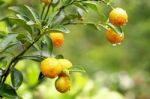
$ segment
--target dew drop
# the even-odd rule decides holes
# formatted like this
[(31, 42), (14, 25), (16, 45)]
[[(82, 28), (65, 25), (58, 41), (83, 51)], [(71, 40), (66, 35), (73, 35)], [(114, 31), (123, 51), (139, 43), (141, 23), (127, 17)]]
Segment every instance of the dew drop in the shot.
[(116, 43), (119, 45), (121, 45), (121, 43)]
[(114, 47), (118, 45), (116, 44), (112, 44)]

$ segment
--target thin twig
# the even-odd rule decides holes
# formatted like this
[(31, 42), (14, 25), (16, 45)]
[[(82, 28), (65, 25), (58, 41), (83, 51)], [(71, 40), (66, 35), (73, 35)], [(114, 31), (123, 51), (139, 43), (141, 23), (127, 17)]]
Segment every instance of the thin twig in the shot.
[[(52, 3), (49, 3), (46, 13), (44, 19), (45, 20), (48, 14)], [(50, 1), (52, 2), (54, 0)]]
[(43, 16), (46, 6), (46, 5), (45, 3), (42, 9), (41, 16), (41, 20), (43, 17)]

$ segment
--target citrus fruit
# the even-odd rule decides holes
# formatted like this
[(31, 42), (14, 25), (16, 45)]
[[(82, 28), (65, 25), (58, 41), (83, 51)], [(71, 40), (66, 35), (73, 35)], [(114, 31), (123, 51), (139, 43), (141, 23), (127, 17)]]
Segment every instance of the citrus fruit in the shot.
[(62, 67), (59, 63), (57, 59), (53, 58), (48, 58), (44, 59), (41, 63), (41, 67), (40, 65), (41, 68), (41, 71), (43, 75), (49, 78), (54, 78), (58, 76), (61, 72), (62, 71)]
[(51, 38), (52, 42), (55, 47), (58, 47), (62, 46), (62, 45), (64, 41), (64, 37), (63, 33), (58, 32), (54, 32), (49, 34), (49, 38)]
[(117, 26), (121, 26), (127, 23), (128, 19), (128, 15), (127, 15), (126, 11), (121, 8), (116, 8), (112, 10), (109, 15), (109, 20), (112, 24)]

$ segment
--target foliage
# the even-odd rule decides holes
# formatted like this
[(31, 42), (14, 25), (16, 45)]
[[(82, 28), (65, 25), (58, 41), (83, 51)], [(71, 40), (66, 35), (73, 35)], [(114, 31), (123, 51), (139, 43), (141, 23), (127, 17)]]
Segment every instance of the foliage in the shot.
[[(1, 50), (2, 54), (1, 54), (2, 72), (7, 68), (6, 66), (8, 65), (11, 60), (12, 59), (17, 60), (21, 60), (26, 59), (33, 60), (39, 62), (50, 55), (51, 55), (51, 51), (54, 54), (54, 50), (58, 50), (59, 49), (56, 49), (52, 50), (52, 45), (50, 39), (44, 39), (48, 37), (44, 36), (35, 44), (32, 43), (36, 41), (36, 35), (39, 36), (39, 29), (42, 32), (46, 31), (45, 35), (52, 31), (59, 31), (65, 33), (69, 33), (71, 29), (68, 25), (71, 24), (78, 26), (78, 29), (80, 26), (76, 24), (82, 24), (80, 25), (86, 24), (89, 29), (93, 28), (102, 31), (100, 23), (104, 23), (103, 26), (105, 27), (109, 26), (114, 29), (115, 27), (111, 26), (108, 22), (106, 25), (107, 19), (107, 18), (102, 11), (98, 11), (97, 6), (100, 4), (95, 2), (90, 0), (91, 1), (82, 0), (86, 6), (82, 6), (82, 3), (76, 3), (72, 6), (67, 8), (68, 7), (66, 7), (64, 11), (58, 12), (61, 14), (57, 15), (57, 10), (60, 7), (55, 5), (58, 3), (53, 3), (53, 8), (51, 8), (49, 14), (47, 15), (51, 17), (45, 23), (45, 21), (41, 19), (39, 12), (38, 12), (34, 10), (29, 6), (21, 6), (9, 7), (9, 9), (15, 11), (15, 18), (13, 13), (12, 17), (6, 17), (2, 16), (2, 20), (7, 24), (7, 31), (2, 31), (1, 40), (3, 46), (2, 46)], [(65, 53), (65, 56), (70, 56), (67, 54), (72, 54), (73, 51), (77, 54), (73, 56), (75, 57), (70, 57), (76, 63), (80, 63), (80, 61), (82, 61), (84, 66), (85, 65), (87, 65), (86, 69), (88, 73), (92, 76), (89, 72), (95, 72), (94, 68), (90, 68), (89, 70), (90, 64), (91, 66), (93, 62), (99, 63), (97, 65), (93, 65), (96, 67), (100, 70), (107, 68), (104, 70), (110, 70), (115, 71), (120, 69), (122, 67), (118, 68), (117, 66), (122, 66), (124, 61), (120, 61), (119, 63), (116, 62), (117, 58), (119, 58), (124, 55), (121, 55), (115, 56), (114, 53), (116, 54), (120, 52), (117, 48), (111, 48), (117, 51), (111, 50), (114, 52), (108, 52), (110, 51), (108, 46), (106, 45), (98, 47), (97, 45), (94, 45), (95, 40), (96, 40), (94, 35), (100, 35), (98, 34), (86, 34), (86, 38), (88, 38), (87, 40), (82, 38), (83, 42), (86, 40), (89, 44), (90, 47), (86, 48), (89, 49), (92, 47), (96, 47), (97, 49), (90, 50), (88, 54), (83, 54), (81, 53), (85, 51), (84, 50), (80, 52), (80, 49), (84, 49), (85, 46), (80, 47), (82, 46), (80, 45), (86, 45), (80, 40), (78, 41), (81, 42), (77, 44), (73, 44), (73, 42), (69, 42), (70, 46), (77, 45), (78, 47), (76, 48), (72, 47), (72, 52), (68, 50), (62, 51), (57, 52), (60, 53)], [(89, 9), (90, 12), (94, 12), (90, 10), (93, 10), (100, 16), (101, 20), (94, 22), (90, 22), (85, 20), (85, 23), (78, 20), (84, 15), (83, 12), (86, 14)], [(29, 47), (30, 44), (34, 46), (30, 50), (19, 57), (15, 59), (14, 57), (20, 53), (25, 49)], [(132, 42), (132, 37), (134, 38), (134, 34), (133, 37), (131, 34), (131, 38), (129, 37), (128, 41), (125, 42)], [(13, 85), (13, 89), (20, 86), (19, 85), (20, 82), (15, 85), (11, 84)], [(61, 4), (65, 6), (66, 6), (67, 3), (71, 3), (66, 0), (64, 0), (64, 4)], [(77, 61), (73, 59), (76, 58), (76, 59), (81, 56), (82, 58), (83, 56), (82, 60), (79, 60)], [(94, 54), (100, 51), (101, 53), (102, 54), (98, 57), (99, 56)], [(135, 51), (133, 50), (135, 49), (127, 49), (130, 53)], [(130, 26), (128, 27), (131, 33), (132, 32), (133, 32), (131, 28), (129, 28), (134, 26)], [(13, 93), (8, 95), (14, 95), (15, 98), (16, 94), (12, 92), (14, 91), (9, 91)], [(131, 43), (125, 43), (125, 45), (132, 46)], [(126, 63), (127, 65), (136, 65), (136, 63), (130, 64)], [(135, 46), (136, 48), (138, 44), (134, 41)], [(73, 9), (75, 5), (79, 9)], [(23, 13), (17, 10), (19, 9), (23, 10)], [(132, 61), (133, 57), (130, 57), (129, 61)], [(41, 58), (41, 48), (43, 54)], [(84, 60), (88, 61), (88, 62), (84, 64)], [(134, 30), (138, 31), (135, 26)], [(55, 56), (62, 56), (62, 55), (53, 55)], [(8, 86), (11, 88), (7, 88), (12, 90), (12, 87)], [(70, 35), (75, 35), (72, 33), (70, 33)], [(90, 43), (88, 39), (92, 39), (91, 40)], [(2, 95), (7, 97), (7, 95), (4, 95), (5, 93)], [(74, 37), (80, 37), (78, 36), (71, 36)], [(138, 60), (138, 56), (137, 58), (133, 58), (135, 59)], [(137, 48), (141, 49), (141, 46)], [(91, 59), (87, 58), (91, 56)], [(16, 78), (20, 78), (19, 81), (22, 78), (18, 77)], [(145, 60), (147, 63), (148, 65), (148, 61)], [(76, 67), (81, 67), (79, 66), (73, 66)], [(13, 67), (11, 72), (12, 72), (14, 68)], [(96, 61), (90, 61), (92, 60), (90, 59), (94, 60)], [(20, 69), (22, 73), (22, 71), (24, 70)], [(24, 78), (24, 80), (26, 76), (25, 74)], [(133, 56), (137, 54), (131, 53), (134, 54)], [(72, 13), (74, 14), (76, 15), (72, 15)], [(96, 31), (94, 30), (92, 29), (92, 31)], [(127, 53), (127, 52), (123, 50), (123, 51)], [(139, 55), (143, 55), (141, 54), (139, 53)], [(29, 68), (33, 70), (35, 69)], [(39, 78), (37, 77), (35, 76), (35, 78)], [(141, 45), (143, 48), (144, 46)], [(104, 52), (107, 51), (108, 53)], [(100, 61), (101, 59), (101, 62), (97, 62)], [(9, 85), (4, 86), (6, 87)], [(108, 4), (110, 4), (109, 1)], [(45, 18), (45, 16), (42, 17)], [(3, 6), (6, 4), (2, 5)], [(56, 14), (57, 16), (55, 17)], [(91, 38), (93, 37), (94, 39)], [(106, 41), (101, 41), (104, 42)], [(27, 56), (30, 55), (32, 56)], [(126, 58), (128, 57), (127, 55)], [(110, 60), (109, 62), (107, 61)], [(100, 66), (103, 65), (105, 66)], [(15, 66), (18, 67), (20, 66)], [(126, 67), (129, 68), (128, 66)], [(147, 65), (146, 68), (148, 67)], [(32, 81), (32, 76), (31, 79)], [(32, 84), (31, 85), (33, 88)]]

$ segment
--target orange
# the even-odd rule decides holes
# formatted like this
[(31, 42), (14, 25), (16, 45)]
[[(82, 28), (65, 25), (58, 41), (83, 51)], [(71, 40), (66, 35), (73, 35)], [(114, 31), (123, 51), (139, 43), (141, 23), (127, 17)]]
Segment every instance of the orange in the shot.
[(65, 75), (61, 75), (63, 76), (59, 76), (57, 80), (55, 82), (55, 86), (56, 90), (60, 92), (60, 93), (64, 93), (70, 90), (71, 84), (69, 77)]
[(48, 58), (44, 59), (41, 63), (41, 66), (40, 66), (42, 74), (47, 77), (50, 78), (55, 78), (56, 77), (61, 73), (62, 69), (62, 68), (57, 59), (53, 58)]
[(111, 28), (107, 29), (106, 33), (106, 37), (110, 43), (111, 42), (113, 44), (117, 44), (121, 43), (124, 39), (124, 34), (119, 34), (115, 32), (111, 29), (109, 29)]
[(55, 47), (58, 47), (62, 46), (63, 42), (64, 44), (64, 35), (62, 33), (58, 32), (54, 32), (49, 34), (49, 38), (51, 38), (52, 42)]
[(117, 26), (121, 26), (127, 23), (128, 21), (128, 16), (126, 12), (126, 11), (121, 8), (116, 8), (112, 10), (109, 15), (109, 20), (112, 24)]
[(51, 3), (51, 0), (42, 0), (40, 1), (48, 5), (49, 4)]
[(62, 67), (62, 69), (68, 69), (72, 67), (72, 64), (69, 60), (65, 59), (58, 59), (59, 62)]

